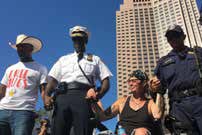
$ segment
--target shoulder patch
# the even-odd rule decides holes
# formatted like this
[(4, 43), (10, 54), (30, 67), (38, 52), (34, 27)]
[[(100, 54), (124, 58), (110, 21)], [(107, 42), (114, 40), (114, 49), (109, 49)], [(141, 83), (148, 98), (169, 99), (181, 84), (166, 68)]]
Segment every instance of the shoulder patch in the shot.
[(87, 54), (87, 60), (91, 62), (93, 61), (93, 55), (91, 54)]
[(170, 64), (175, 63), (175, 60), (171, 58), (166, 59), (163, 63), (162, 66), (165, 66)]

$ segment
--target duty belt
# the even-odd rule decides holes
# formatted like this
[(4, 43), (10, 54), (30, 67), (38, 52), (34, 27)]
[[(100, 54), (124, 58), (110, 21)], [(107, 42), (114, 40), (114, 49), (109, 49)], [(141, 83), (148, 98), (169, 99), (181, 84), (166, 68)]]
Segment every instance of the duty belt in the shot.
[(70, 90), (82, 90), (86, 91), (91, 88), (92, 88), (92, 86), (78, 82), (72, 82), (68, 83), (64, 82), (61, 82), (58, 87), (57, 90), (56, 94), (57, 92), (57, 94), (61, 94), (65, 93)]
[(171, 94), (170, 93), (171, 100), (179, 100), (183, 98), (193, 96), (198, 94), (198, 89), (200, 88), (191, 88), (191, 89), (177, 90), (173, 90)]

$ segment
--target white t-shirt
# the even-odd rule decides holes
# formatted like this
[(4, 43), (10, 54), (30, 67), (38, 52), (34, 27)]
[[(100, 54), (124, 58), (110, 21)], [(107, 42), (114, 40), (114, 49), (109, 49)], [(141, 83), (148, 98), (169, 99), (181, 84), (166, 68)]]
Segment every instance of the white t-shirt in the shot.
[(24, 62), (19, 62), (15, 64), (8, 67), (2, 79), (1, 83), (7, 86), (6, 91), (5, 97), (2, 98), (0, 102), (0, 109), (17, 110), (34, 110), (38, 97), (38, 89), (40, 85), (41, 84), (46, 83), (47, 73), (47, 68), (41, 65), (36, 62), (30, 62), (22, 63)]
[[(59, 82), (67, 82), (67, 83), (75, 81), (80, 82), (85, 84), (89, 84), (88, 80), (85, 77), (80, 69), (78, 65), (77, 59), (78, 59), (76, 52), (61, 57), (54, 65), (50, 71), (48, 75), (54, 78)], [(106, 78), (107, 77), (111, 77), (112, 75), (112, 74), (105, 64), (101, 61), (99, 57), (94, 55), (91, 56), (84, 54), (84, 56), (79, 62), (80, 66), (91, 81), (91, 85), (95, 85), (96, 80), (102, 80)]]

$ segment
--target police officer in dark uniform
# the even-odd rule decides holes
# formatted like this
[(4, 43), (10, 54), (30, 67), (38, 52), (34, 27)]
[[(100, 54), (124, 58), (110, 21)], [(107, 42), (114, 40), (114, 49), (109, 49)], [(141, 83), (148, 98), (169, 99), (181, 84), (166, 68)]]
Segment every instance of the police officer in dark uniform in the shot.
[[(52, 102), (51, 94), (59, 83), (58, 89), (59, 87), (60, 91), (58, 93), (55, 102), (55, 108), (53, 113), (53, 117), (51, 135), (69, 135), (72, 125), (74, 128), (75, 135), (89, 135), (88, 131), (89, 127), (88, 122), (90, 115), (90, 104), (88, 99), (94, 99), (94, 100), (102, 98), (109, 88), (109, 79), (112, 75), (107, 66), (103, 63), (99, 57), (91, 54), (86, 54), (85, 51), (89, 36), (89, 33), (86, 27), (78, 26), (74, 26), (76, 27), (71, 28), (69, 33), (74, 45), (75, 52), (61, 57), (53, 66), (49, 73), (50, 78), (46, 88), (45, 105), (46, 109), (51, 108)], [(101, 88), (98, 92), (95, 87), (96, 80), (100, 80), (101, 84)]]
[(202, 57), (202, 48), (195, 47), (195, 49), (188, 47), (184, 45), (184, 41), (186, 36), (182, 29), (179, 25), (171, 25), (167, 30), (165, 35), (169, 44), (170, 44), (173, 49), (165, 56), (160, 59), (155, 70), (155, 75), (158, 76), (152, 79), (150, 83), (150, 87), (155, 91), (159, 91), (160, 93), (164, 93), (167, 88), (170, 102), (170, 110), (169, 114), (172, 121), (172, 131), (176, 134), (185, 133), (193, 135), (198, 135), (198, 134), (202, 135), (202, 95), (201, 97), (202, 91), (202, 87), (199, 69), (198, 62), (201, 63)]

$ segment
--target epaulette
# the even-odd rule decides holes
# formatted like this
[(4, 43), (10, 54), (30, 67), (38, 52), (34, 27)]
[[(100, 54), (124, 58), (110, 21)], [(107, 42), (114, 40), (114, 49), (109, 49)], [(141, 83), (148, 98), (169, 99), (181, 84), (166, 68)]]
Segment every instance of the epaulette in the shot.
[(160, 65), (165, 66), (175, 62), (171, 57), (175, 55), (165, 55), (167, 56), (163, 56), (162, 59), (161, 57), (159, 61)]
[(169, 56), (167, 54), (166, 56), (162, 56), (158, 61), (159, 63), (163, 63), (168, 57), (169, 59)]
[(93, 54), (89, 53), (87, 55), (87, 60), (91, 62), (93, 61)]
[(194, 50), (190, 50), (186, 53), (191, 54), (193, 55), (194, 54)]
[(189, 51), (188, 49), (187, 54), (194, 54), (194, 49), (198, 49), (194, 47), (195, 48), (189, 48)]

